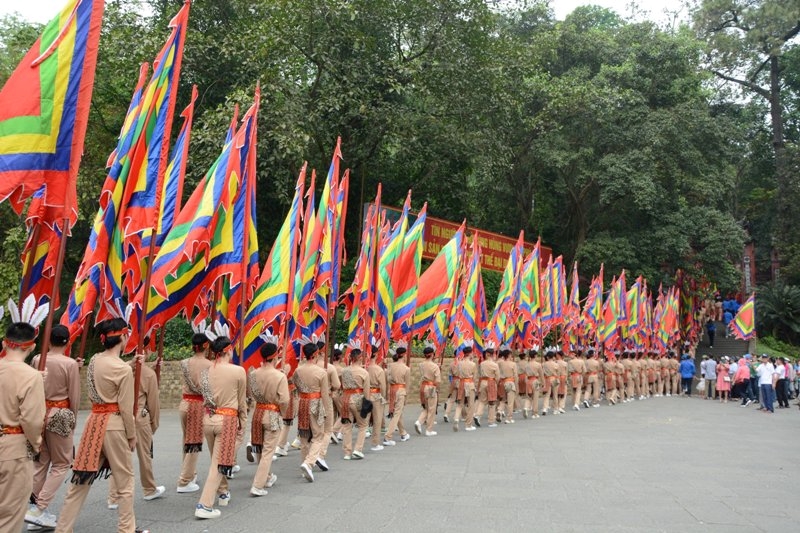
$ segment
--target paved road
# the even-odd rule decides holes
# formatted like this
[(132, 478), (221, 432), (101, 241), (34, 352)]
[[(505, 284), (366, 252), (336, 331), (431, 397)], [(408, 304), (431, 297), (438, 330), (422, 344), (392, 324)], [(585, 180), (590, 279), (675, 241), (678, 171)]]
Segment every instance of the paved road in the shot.
[[(165, 411), (155, 444), (157, 481), (168, 487), (166, 498), (145, 503), (138, 485), (135, 504), (138, 524), (157, 533), (328, 531), (368, 532), (391, 531), (514, 531), (703, 532), (800, 531), (800, 509), (791, 498), (800, 478), (797, 462), (800, 414), (796, 407), (769, 415), (733, 404), (674, 397), (653, 399), (530, 420), (519, 419), (516, 424), (456, 433), (439, 419), (439, 437), (417, 437), (381, 452), (368, 452), (365, 461), (343, 461), (340, 448), (332, 445), (329, 454), (330, 473), (317, 473), (313, 485), (300, 478), (298, 451), (278, 460), (273, 470), (280, 478), (267, 497), (253, 498), (247, 495), (255, 468), (241, 455), (242, 472), (231, 483), (233, 500), (220, 519), (199, 522), (192, 515), (198, 494), (180, 495), (174, 492), (180, 457), (180, 431), (176, 411)], [(107, 482), (97, 481), (75, 530), (82, 533), (115, 532), (116, 513), (105, 508)], [(208, 469), (208, 455), (204, 450), (199, 467), (201, 480)], [(415, 406), (405, 415), (409, 428), (419, 409)], [(59, 510), (66, 490), (61, 491), (51, 510)]]

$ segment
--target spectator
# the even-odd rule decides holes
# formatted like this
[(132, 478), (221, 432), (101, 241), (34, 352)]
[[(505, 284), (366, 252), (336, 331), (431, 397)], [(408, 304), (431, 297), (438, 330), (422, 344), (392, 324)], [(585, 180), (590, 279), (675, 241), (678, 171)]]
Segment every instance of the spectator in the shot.
[(704, 392), (704, 399), (714, 399), (716, 395), (717, 385), (717, 363), (713, 357), (703, 356), (704, 360), (701, 364), (701, 374), (704, 363), (705, 365), (705, 369), (706, 389)]
[[(738, 370), (739, 365), (737, 361), (732, 359), (728, 357), (729, 370), (728, 374), (730, 378), (729, 382), (732, 384), (733, 378)], [(739, 398), (739, 395), (733, 396), (733, 387), (728, 394), (729, 398)]]
[(769, 413), (774, 413), (773, 400), (774, 391), (773, 386), (773, 380), (775, 372), (774, 365), (771, 363), (767, 354), (761, 354), (761, 362), (756, 369), (761, 399), (761, 406), (759, 410)]
[(722, 359), (718, 369), (717, 368), (718, 374), (716, 386), (720, 396), (720, 403), (727, 403), (731, 388), (731, 378), (729, 372), (730, 366), (729, 364), (730, 358), (725, 355)]
[(751, 354), (746, 354), (738, 361), (738, 368), (733, 378), (733, 389), (737, 391), (737, 395), (742, 398), (741, 406), (745, 407), (749, 405), (753, 402), (752, 395), (750, 391), (749, 383), (751, 378), (749, 362), (752, 358)]
[(749, 382), (750, 394), (754, 402), (759, 403), (760, 395), (759, 379), (758, 378), (756, 361), (751, 358), (748, 362), (751, 377)]
[(683, 354), (679, 369), (681, 375), (683, 391), (687, 396), (691, 396), (692, 384), (694, 376), (696, 372), (694, 361), (691, 360), (689, 354)]
[(776, 362), (775, 369), (775, 378), (774, 383), (779, 408), (789, 408), (788, 387), (788, 381), (786, 371), (786, 360), (782, 357)]
[(714, 344), (716, 330), (716, 326), (713, 320), (710, 317), (706, 324), (706, 329), (709, 341), (709, 348), (713, 348)]
[(714, 309), (715, 311), (714, 320), (718, 321), (722, 321), (723, 317), (723, 299), (719, 291), (716, 291), (714, 295), (714, 305), (715, 305)]

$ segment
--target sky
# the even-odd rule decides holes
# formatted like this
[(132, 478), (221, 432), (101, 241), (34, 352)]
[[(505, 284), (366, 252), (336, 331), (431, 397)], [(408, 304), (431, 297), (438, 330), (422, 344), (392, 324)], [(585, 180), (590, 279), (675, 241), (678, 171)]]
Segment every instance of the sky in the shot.
[[(0, 17), (16, 11), (25, 19), (35, 22), (44, 23), (48, 21), (66, 4), (66, 0), (27, 0), (16, 2), (9, 0), (1, 0), (0, 5)], [(551, 0), (557, 18), (562, 19), (576, 7), (585, 4), (594, 4), (612, 9), (624, 16), (631, 14), (628, 7), (632, 0)], [(682, 2), (678, 0), (636, 0), (637, 10), (643, 12), (638, 18), (647, 18), (660, 22), (665, 19), (664, 11), (666, 8), (673, 9)]]

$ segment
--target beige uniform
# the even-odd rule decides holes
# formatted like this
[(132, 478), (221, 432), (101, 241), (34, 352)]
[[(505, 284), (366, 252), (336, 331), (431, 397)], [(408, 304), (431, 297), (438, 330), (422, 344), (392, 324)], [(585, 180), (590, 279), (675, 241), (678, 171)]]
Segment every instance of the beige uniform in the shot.
[(635, 391), (634, 364), (634, 359), (629, 357), (621, 360), (624, 368), (625, 396), (628, 401), (634, 398)]
[(625, 368), (620, 359), (615, 362), (614, 370), (616, 374), (618, 399), (621, 401), (625, 400), (626, 387), (625, 380)]
[(573, 397), (573, 408), (578, 407), (581, 401), (581, 396), (586, 369), (583, 359), (573, 356), (567, 361), (568, 381), (568, 385)]
[(420, 389), (420, 395), (421, 401), (425, 400), (422, 405), (423, 409), (418, 419), (418, 424), (424, 424), (426, 431), (433, 431), (436, 408), (438, 401), (438, 388), (441, 382), (441, 372), (439, 366), (430, 359), (428, 359), (420, 363), (420, 372), (421, 376)]
[[(338, 414), (333, 423), (332, 432), (335, 433), (340, 433), (342, 426), (342, 418), (346, 416), (343, 414), (344, 410), (341, 404), (343, 387), (342, 382), (342, 374), (345, 366), (339, 362), (333, 364), (333, 368), (339, 381), (339, 387), (337, 391), (332, 391), (332, 396), (334, 404)], [(330, 383), (333, 383), (332, 379)]]
[(557, 406), (560, 411), (564, 411), (566, 402), (568, 371), (568, 366), (566, 361), (562, 358), (558, 358), (556, 361), (558, 368), (558, 402)]
[(367, 370), (370, 377), (370, 399), (373, 404), (373, 409), (371, 414), (372, 422), (372, 435), (371, 439), (373, 447), (381, 444), (381, 431), (383, 426), (385, 406), (387, 395), (386, 372), (373, 359)]
[(0, 531), (18, 533), (22, 527), (32, 486), (33, 468), (29, 452), (37, 453), (42, 443), (42, 433), (45, 417), (45, 391), (41, 374), (23, 362), (10, 361), (3, 357), (0, 361), (0, 430), (0, 501)]
[(500, 372), (498, 363), (489, 357), (479, 364), (480, 372), (479, 399), (479, 405), (477, 411), (477, 417), (480, 418), (488, 406), (488, 419), (490, 424), (494, 424), (496, 419), (497, 401), (496, 393), (492, 395), (492, 390), (496, 391), (499, 387)]
[[(203, 430), (211, 457), (211, 464), (199, 502), (206, 507), (212, 507), (216, 494), (224, 494), (228, 492), (228, 480), (219, 469), (220, 461), (224, 459), (225, 447), (231, 446), (235, 449), (238, 438), (246, 424), (248, 415), (246, 402), (247, 382), (245, 370), (238, 365), (218, 362), (202, 372), (200, 380), (206, 405), (210, 409), (203, 420)], [(238, 430), (235, 435), (225, 434), (226, 419), (236, 419)], [(209, 400), (213, 401), (212, 407)]]
[(385, 435), (385, 440), (393, 440), (394, 431), (398, 430), (401, 437), (407, 435), (403, 422), (403, 413), (407, 398), (407, 388), (411, 380), (410, 368), (400, 359), (389, 366), (386, 372), (389, 390), (389, 399), (392, 416), (387, 428)]
[(258, 464), (252, 486), (262, 490), (269, 479), (274, 450), (277, 445), (282, 425), (281, 412), (287, 408), (289, 401), (289, 393), (287, 377), (284, 373), (271, 366), (264, 366), (252, 371), (248, 377), (251, 393), (256, 402), (254, 417), (260, 417), (261, 435), (261, 445), (254, 449)]
[(530, 357), (527, 365), (525, 369), (527, 376), (526, 378), (528, 391), (527, 409), (532, 417), (539, 417), (538, 413), (541, 390), (544, 380), (542, 364), (533, 357)]
[[(454, 425), (457, 429), (460, 418), (463, 413), (466, 427), (474, 427), (474, 423), (473, 419), (475, 415), (476, 405), (476, 385), (479, 381), (478, 366), (472, 358), (461, 360), (458, 366), (459, 382), (459, 389), (457, 397), (457, 406), (455, 414)], [(461, 412), (465, 409), (465, 413)]]
[(633, 385), (633, 395), (637, 397), (642, 396), (641, 377), (642, 372), (641, 369), (641, 363), (640, 359), (636, 358), (631, 358), (631, 374)]
[[(301, 446), (301, 457), (303, 461), (309, 468), (313, 468), (323, 449), (323, 441), (325, 437), (325, 428), (326, 406), (330, 406), (330, 386), (327, 371), (312, 362), (307, 362), (298, 366), (292, 378), (299, 392), (298, 423)], [(305, 433), (310, 430), (310, 434)]]
[(517, 366), (515, 362), (505, 358), (501, 358), (498, 362), (500, 374), (500, 380), (498, 388), (502, 390), (504, 394), (500, 409), (501, 412), (508, 422), (513, 421), (513, 410), (517, 395)]
[[(360, 412), (365, 392), (369, 392), (370, 384), (369, 374), (361, 365), (353, 364), (343, 369), (342, 378), (343, 395), (342, 400), (343, 411), (342, 415), (343, 451), (345, 456), (351, 456), (354, 451), (363, 452), (363, 447), (366, 437), (366, 431), (368, 423), (368, 418), (362, 417)], [(354, 446), (352, 436), (352, 430), (354, 422), (357, 428), (356, 442)]]
[(669, 367), (670, 367), (669, 359), (665, 358), (667, 357), (662, 355), (658, 361), (660, 366), (661, 383), (659, 393), (663, 395), (670, 393), (671, 389), (671, 384)]
[(196, 478), (196, 468), (200, 450), (202, 446), (203, 400), (200, 385), (200, 376), (202, 371), (211, 367), (214, 364), (201, 353), (181, 362), (183, 374), (182, 399), (179, 405), (179, 411), (182, 431), (185, 444), (187, 431), (190, 424), (198, 427), (199, 441), (193, 449), (197, 451), (187, 452), (184, 443), (183, 450), (181, 471), (178, 482), (179, 487), (185, 486)]
[(669, 368), (671, 383), (671, 394), (675, 396), (679, 395), (680, 380), (679, 371), (678, 373), (680, 364), (677, 359), (673, 358), (669, 358)]
[[(78, 363), (66, 355), (50, 353), (46, 359), (46, 368), (47, 374), (44, 385), (47, 412), (41, 449), (34, 466), (33, 487), (32, 492), (38, 508), (42, 510), (46, 509), (64, 480), (72, 464), (74, 440), (74, 426), (67, 432), (65, 427), (57, 427), (59, 418), (65, 413), (58, 413), (62, 410), (70, 410), (76, 418), (80, 400), (80, 376)], [(32, 360), (31, 366), (38, 369), (39, 355)], [(58, 431), (54, 432), (48, 426)]]
[(326, 369), (324, 366), (324, 361), (320, 359), (320, 366), (327, 372), (330, 394), (327, 403), (324, 404), (326, 414), (324, 424), (324, 433), (322, 448), (320, 455), (323, 459), (327, 457), (327, 453), (333, 432), (334, 424), (337, 419), (338, 406), (337, 406), (340, 396), (341, 383), (337, 369), (334, 365), (329, 363)]
[[(136, 451), (139, 464), (140, 482), (145, 496), (154, 494), (157, 489), (152, 467), (153, 453), (153, 435), (159, 426), (160, 416), (159, 390), (157, 377), (153, 369), (143, 363), (141, 369), (139, 395), (137, 404), (139, 409), (136, 415)], [(109, 503), (117, 503), (117, 496), (116, 483), (113, 476), (109, 480)], [(134, 369), (134, 361), (129, 363)]]
[(612, 360), (608, 360), (603, 365), (605, 379), (606, 395), (607, 401), (612, 404), (616, 403), (617, 397), (617, 384), (616, 363)]
[[(133, 372), (130, 366), (115, 355), (103, 353), (95, 355), (90, 363), (87, 375), (91, 392), (93, 382), (97, 396), (92, 398), (94, 410), (98, 406), (118, 404), (118, 413), (110, 414), (103, 438), (100, 465), (106, 460), (114, 477), (117, 489), (118, 513), (118, 532), (131, 533), (135, 532), (135, 519), (133, 505), (134, 477), (131, 450), (128, 442), (136, 437), (135, 419), (133, 413), (134, 393)], [(91, 482), (76, 484), (75, 474), (68, 490), (56, 528), (59, 533), (72, 533), (79, 514), (91, 487)], [(87, 433), (85, 429), (81, 439), (87, 438)]]
[(597, 405), (599, 403), (601, 384), (602, 364), (595, 358), (590, 358), (585, 361), (586, 369), (586, 383), (584, 395), (584, 401), (587, 402), (591, 401), (592, 405)]
[(542, 365), (542, 371), (544, 378), (544, 392), (545, 394), (542, 409), (543, 414), (546, 414), (550, 406), (550, 402), (552, 401), (554, 405), (554, 409), (558, 411), (558, 400), (557, 393), (559, 382), (558, 374), (559, 370), (557, 362), (552, 359), (550, 360), (546, 360)]
[(461, 362), (455, 358), (449, 366), (448, 375), (450, 387), (449, 386), (448, 396), (445, 402), (444, 409), (444, 416), (446, 422), (448, 420), (455, 404), (459, 388), (460, 388), (458, 366)]

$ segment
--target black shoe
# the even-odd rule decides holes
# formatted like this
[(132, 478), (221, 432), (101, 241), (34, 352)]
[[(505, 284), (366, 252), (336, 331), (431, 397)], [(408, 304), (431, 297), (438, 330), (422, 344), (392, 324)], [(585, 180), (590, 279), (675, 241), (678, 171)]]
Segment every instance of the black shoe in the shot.
[(479, 421), (478, 417), (473, 417), (473, 420), (476, 427), (481, 427), (480, 421)]
[(449, 418), (447, 414), (445, 414), (444, 416), (443, 414), (443, 419), (445, 423), (449, 423), (450, 422)]

